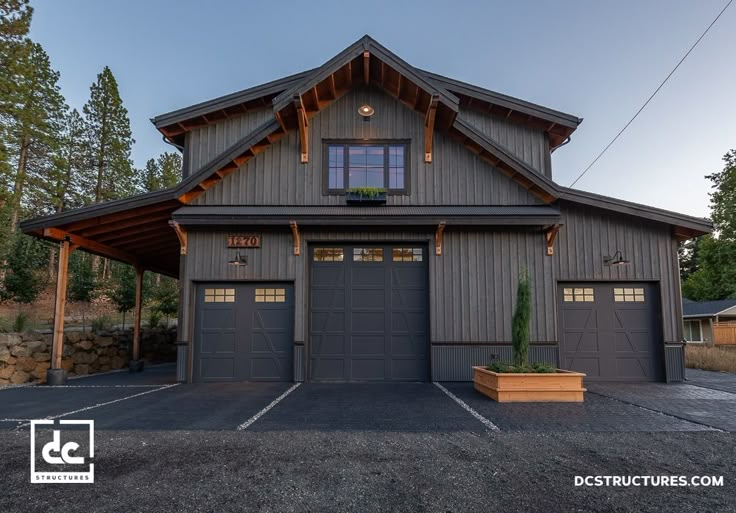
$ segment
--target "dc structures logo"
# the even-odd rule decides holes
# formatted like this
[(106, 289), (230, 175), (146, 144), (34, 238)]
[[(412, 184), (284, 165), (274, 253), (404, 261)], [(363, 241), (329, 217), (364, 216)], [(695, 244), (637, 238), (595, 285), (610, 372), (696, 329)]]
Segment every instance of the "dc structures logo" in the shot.
[[(67, 426), (86, 426), (87, 430), (72, 428), (65, 430), (62, 444), (62, 429), (54, 429), (54, 420), (31, 420), (31, 483), (94, 483), (94, 465), (91, 461), (94, 456), (94, 420), (59, 420), (60, 427)], [(36, 450), (38, 441), (43, 444), (39, 460)], [(76, 442), (81, 442), (84, 446), (80, 451), (80, 443)], [(43, 428), (51, 426), (51, 430)], [(48, 440), (50, 432), (51, 440)]]

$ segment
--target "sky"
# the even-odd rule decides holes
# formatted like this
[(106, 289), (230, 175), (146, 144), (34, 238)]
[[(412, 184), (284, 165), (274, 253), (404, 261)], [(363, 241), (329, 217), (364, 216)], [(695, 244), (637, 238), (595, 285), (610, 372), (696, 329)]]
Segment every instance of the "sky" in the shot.
[[(35, 9), (30, 37), (43, 45), (61, 76), (60, 86), (70, 106), (80, 109), (89, 97), (89, 87), (106, 64), (113, 70), (130, 117), (135, 143), (132, 156), (137, 166), (171, 148), (149, 121), (154, 116), (320, 65), (367, 33), (412, 65), (585, 118), (569, 143), (553, 154), (553, 179), (568, 187), (635, 113), (723, 7), (727, 0), (505, 1), (303, 1), (131, 0), (124, 2), (89, 0), (30, 0)], [(723, 169), (722, 155), (736, 146), (736, 5), (732, 5), (640, 116), (578, 184), (576, 188), (701, 217), (708, 216), (710, 183), (704, 176)]]

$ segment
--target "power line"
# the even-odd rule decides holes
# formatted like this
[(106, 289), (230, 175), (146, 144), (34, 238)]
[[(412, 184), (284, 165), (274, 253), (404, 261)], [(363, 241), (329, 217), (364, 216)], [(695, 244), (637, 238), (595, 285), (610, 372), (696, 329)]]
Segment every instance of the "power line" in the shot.
[(652, 100), (690, 54), (709, 31), (731, 4), (734, 0), (730, 0), (700, 36), (656, 89), (641, 107), (622, 129), (618, 133), (598, 155), (572, 183), (570, 187), (574, 186), (593, 166), (606, 152), (633, 122)]

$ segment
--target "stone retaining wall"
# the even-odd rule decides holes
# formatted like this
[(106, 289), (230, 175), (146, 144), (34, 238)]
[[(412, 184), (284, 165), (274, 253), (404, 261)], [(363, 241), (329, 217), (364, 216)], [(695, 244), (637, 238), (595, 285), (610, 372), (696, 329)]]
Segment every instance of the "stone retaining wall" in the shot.
[[(62, 366), (71, 376), (91, 374), (124, 368), (128, 365), (132, 348), (132, 330), (93, 333), (89, 332), (66, 332), (62, 357)], [(37, 382), (45, 381), (47, 368), (50, 368), (52, 335), (35, 332), (21, 333), (0, 333), (0, 386), (11, 384), (20, 384), (32, 381)], [(150, 363), (157, 362), (176, 361), (176, 328), (151, 330), (143, 330), (141, 338), (141, 358)]]

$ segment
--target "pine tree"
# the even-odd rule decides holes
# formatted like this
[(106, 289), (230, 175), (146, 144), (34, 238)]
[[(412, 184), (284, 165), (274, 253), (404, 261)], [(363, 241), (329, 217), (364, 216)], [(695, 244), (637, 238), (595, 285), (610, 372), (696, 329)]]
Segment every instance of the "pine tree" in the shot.
[(16, 41), (26, 36), (29, 31), (33, 8), (29, 6), (29, 0), (0, 0), (0, 42), (5, 43), (11, 41)]
[(106, 66), (91, 86), (89, 100), (83, 107), (86, 125), (86, 136), (88, 164), (88, 171), (85, 184), (90, 195), (89, 203), (98, 203), (131, 195), (135, 192), (134, 171), (130, 157), (133, 142), (128, 115), (119, 93), (117, 82), (110, 69)]
[[(52, 69), (47, 55), (40, 45), (28, 42), (29, 50), (23, 61), (22, 71), (17, 78), (20, 87), (14, 95), (5, 98), (4, 110), (8, 113), (7, 144), (12, 158), (14, 171), (11, 181), (10, 212), (10, 232), (15, 231), (24, 203), (27, 187), (34, 177), (43, 183), (53, 168), (59, 145), (59, 135), (66, 107), (58, 85), (59, 73)], [(43, 213), (33, 207), (32, 213)], [(38, 204), (30, 202), (31, 207)]]
[(160, 155), (158, 159), (149, 159), (143, 169), (139, 171), (139, 187), (142, 192), (150, 192), (175, 186), (180, 182), (181, 177), (182, 157), (176, 153), (166, 152)]
[(43, 191), (54, 212), (59, 212), (71, 208), (77, 208), (83, 204), (83, 196), (80, 182), (84, 167), (84, 143), (85, 129), (84, 120), (76, 109), (72, 109), (65, 116), (57, 155), (51, 172), (46, 178), (37, 184), (37, 189)]
[(111, 301), (116, 305), (117, 311), (123, 314), (123, 325), (125, 325), (125, 315), (132, 310), (135, 306), (136, 278), (136, 272), (133, 267), (124, 264), (119, 271), (114, 274), (114, 287), (110, 296)]
[(181, 156), (177, 153), (169, 152), (165, 152), (158, 158), (158, 164), (160, 171), (160, 188), (169, 188), (178, 184), (181, 180), (181, 174), (183, 161)]
[(13, 239), (12, 249), (7, 256), (7, 262), (0, 292), (0, 300), (10, 300), (27, 304), (34, 302), (47, 285), (46, 276), (44, 266), (47, 251), (41, 242), (23, 234), (14, 234)]

